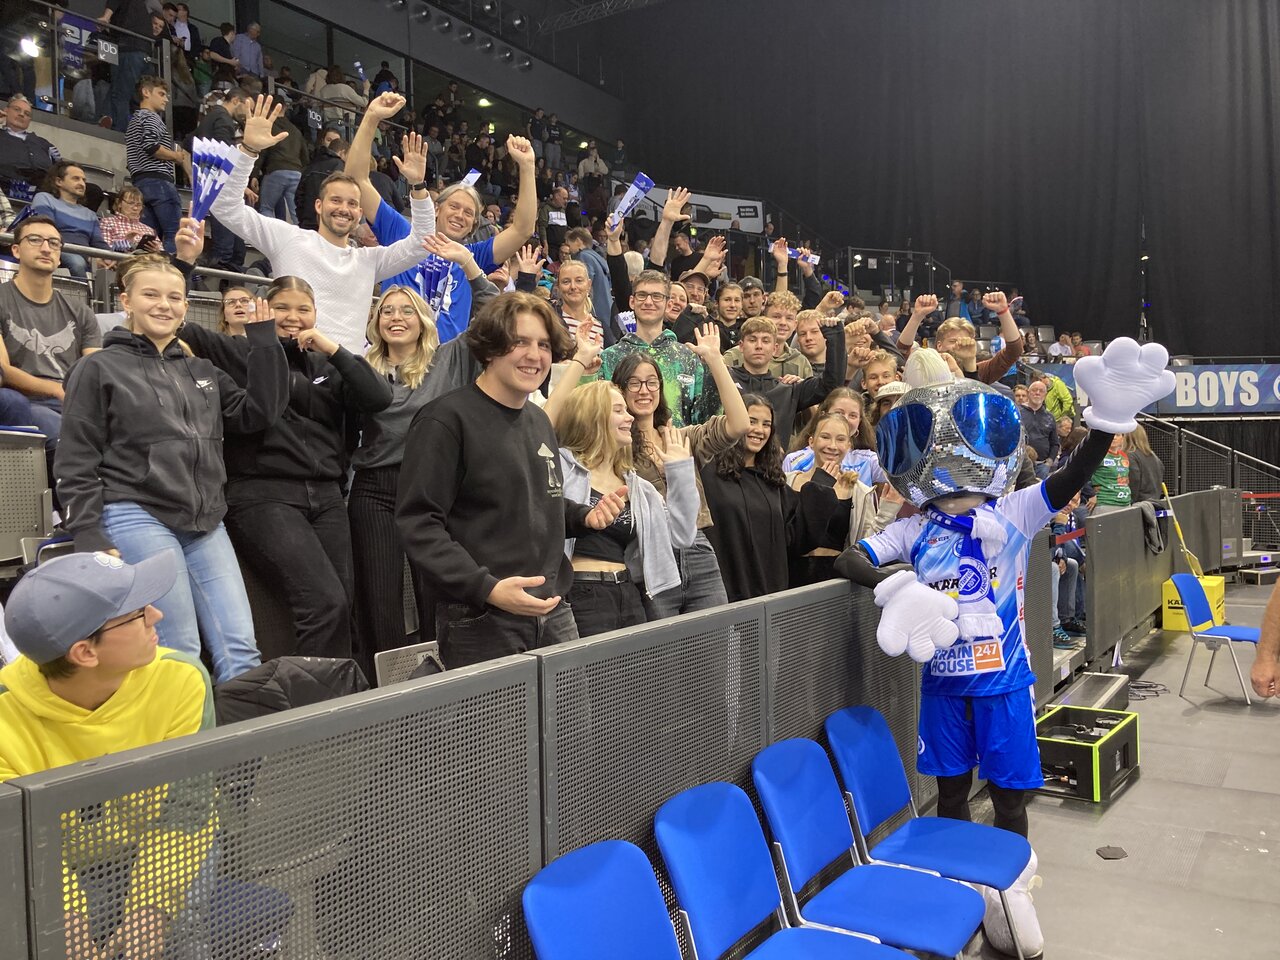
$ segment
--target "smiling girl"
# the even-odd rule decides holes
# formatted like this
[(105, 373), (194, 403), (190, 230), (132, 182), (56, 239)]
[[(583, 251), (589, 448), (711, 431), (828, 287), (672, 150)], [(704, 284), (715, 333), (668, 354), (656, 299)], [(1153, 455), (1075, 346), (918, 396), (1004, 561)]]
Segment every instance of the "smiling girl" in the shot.
[(213, 662), (215, 682), (224, 682), (259, 664), (250, 608), (234, 550), (224, 528), (226, 471), (222, 453), (224, 434), (255, 434), (270, 428), (287, 407), (289, 389), (285, 355), (270, 324), (247, 322), (243, 376), (239, 384), (208, 360), (194, 357), (175, 336), (187, 313), (185, 278), (162, 256), (139, 257), (121, 272), (126, 325), (106, 334), (103, 349), (78, 362), (68, 381), (55, 472), (66, 523), (80, 550), (114, 550), (129, 564), (172, 550), (179, 573), (173, 589), (154, 605), (164, 614), (157, 628), (161, 645), (199, 656), (202, 636)]

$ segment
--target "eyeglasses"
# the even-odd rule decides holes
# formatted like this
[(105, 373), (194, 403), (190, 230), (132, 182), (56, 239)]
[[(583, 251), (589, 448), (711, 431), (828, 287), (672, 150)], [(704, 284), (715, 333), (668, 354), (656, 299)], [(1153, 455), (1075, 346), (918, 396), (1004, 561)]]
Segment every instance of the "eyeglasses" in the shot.
[(664, 293), (656, 291), (644, 291), (642, 292), (633, 292), (632, 296), (639, 302), (651, 301), (658, 302), (663, 302), (668, 299), (668, 295)]
[(637, 393), (644, 391), (655, 393), (660, 389), (660, 381), (656, 379), (641, 380), (636, 378), (630, 378), (624, 383), (628, 392)]
[(230, 298), (223, 301), (224, 306), (236, 308), (247, 306), (253, 303), (252, 298), (246, 297), (238, 297), (236, 298)]
[(54, 238), (37, 236), (24, 236), (21, 241), (31, 247), (37, 249), (46, 244), (54, 251), (60, 251), (64, 244), (62, 240), (58, 238)]
[(379, 309), (379, 315), (383, 317), (393, 317), (398, 316), (408, 318), (417, 317), (417, 312), (411, 304), (398, 307), (394, 306), (384, 306)]
[(104, 624), (96, 633), (102, 633), (109, 629), (115, 629), (126, 625), (138, 620), (143, 619), (146, 615), (146, 609), (145, 607), (134, 615), (125, 620), (115, 624), (107, 625)]

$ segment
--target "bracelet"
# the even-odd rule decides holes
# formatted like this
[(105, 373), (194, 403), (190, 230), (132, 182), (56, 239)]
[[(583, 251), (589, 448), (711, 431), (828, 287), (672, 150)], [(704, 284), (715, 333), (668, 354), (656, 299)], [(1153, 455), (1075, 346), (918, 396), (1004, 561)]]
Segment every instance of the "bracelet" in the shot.
[(246, 145), (242, 143), (238, 145), (240, 150), (251, 157), (256, 158), (260, 155), (260, 151), (255, 150), (246, 146)]
[(576, 362), (585, 370), (585, 363), (576, 357), (570, 357), (567, 362)]

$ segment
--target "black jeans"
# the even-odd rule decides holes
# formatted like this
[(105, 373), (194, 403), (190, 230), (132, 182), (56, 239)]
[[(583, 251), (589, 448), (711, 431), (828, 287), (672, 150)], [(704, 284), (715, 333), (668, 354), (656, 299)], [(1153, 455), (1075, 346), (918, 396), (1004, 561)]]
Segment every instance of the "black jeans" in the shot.
[(575, 580), (567, 596), (580, 637), (587, 637), (647, 622), (642, 596), (636, 585), (632, 582), (614, 583)]
[(563, 602), (548, 615), (539, 617), (517, 616), (490, 606), (479, 608), (463, 603), (440, 603), (436, 612), (436, 636), (442, 661), (448, 670), (577, 639), (578, 634), (569, 603)]
[[(353, 635), (353, 657), (371, 680), (374, 676), (374, 654), (405, 646), (403, 579), (404, 553), (395, 523), (395, 510), (399, 465), (355, 471), (348, 503), (355, 581), (355, 631)], [(424, 640), (432, 638), (434, 605), (428, 598), (425, 586), (414, 568), (413, 583), (419, 619), (419, 637)]]
[(292, 612), (297, 643), (293, 654), (344, 659), (351, 656), (352, 549), (346, 510), (337, 481), (250, 481), (233, 482), (228, 491), (228, 510), (225, 523), (239, 557), (267, 583), (276, 584)]

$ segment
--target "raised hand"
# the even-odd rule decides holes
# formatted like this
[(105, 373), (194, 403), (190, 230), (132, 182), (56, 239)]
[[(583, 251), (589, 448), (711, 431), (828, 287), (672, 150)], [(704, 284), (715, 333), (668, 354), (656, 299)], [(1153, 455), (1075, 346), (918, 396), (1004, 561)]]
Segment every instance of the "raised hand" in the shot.
[(799, 255), (797, 262), (800, 273), (805, 276), (811, 276), (814, 272), (814, 266), (807, 258), (812, 255), (811, 249), (806, 247), (798, 247), (797, 250)]
[(845, 305), (845, 296), (838, 291), (832, 290), (827, 292), (819, 303), (816, 309), (826, 316), (834, 316)]
[(690, 215), (682, 213), (683, 208), (687, 205), (691, 193), (683, 187), (675, 187), (669, 191), (663, 207), (661, 220), (674, 223), (687, 221), (691, 219)]
[(516, 255), (517, 268), (520, 273), (533, 274), (540, 277), (544, 266), (546, 262), (545, 258), (540, 257), (541, 246), (533, 244), (524, 244)]
[(505, 265), (500, 265), (493, 271), (487, 275), (488, 279), (501, 290), (504, 290), (511, 279), (509, 271)]
[(959, 638), (959, 630), (955, 620), (958, 615), (958, 605), (954, 599), (919, 582), (913, 570), (904, 570), (890, 576), (875, 588), (875, 601), (882, 611), (877, 633), (878, 645), (891, 657), (907, 652), (915, 662), (925, 663), (931, 660), (936, 650), (949, 647)]
[(175, 250), (177, 258), (194, 266), (203, 251), (205, 240), (203, 223), (190, 217), (190, 207), (187, 216), (182, 218), (179, 223), (179, 229), (175, 237)]
[(708, 323), (694, 329), (695, 342), (690, 349), (701, 359), (705, 362), (710, 362), (714, 358), (721, 357), (721, 339), (718, 325)]
[(369, 102), (366, 111), (366, 116), (370, 116), (379, 121), (390, 120), (396, 116), (404, 109), (406, 102), (405, 97), (399, 94), (389, 92), (385, 92)]
[(655, 451), (658, 457), (664, 465), (690, 459), (692, 458), (691, 443), (682, 431), (668, 425), (662, 431), (665, 448), (656, 446)]
[(951, 352), (959, 359), (965, 361), (976, 360), (977, 350), (977, 343), (975, 339), (970, 337), (962, 337), (957, 340), (956, 344)]
[(270, 95), (259, 95), (251, 106), (244, 122), (244, 130), (241, 143), (250, 150), (260, 152), (269, 148), (285, 140), (288, 135), (285, 131), (278, 134), (273, 133), (274, 122), (283, 114), (283, 104), (276, 104)]
[(1009, 304), (1005, 294), (998, 290), (983, 294), (982, 301), (985, 308), (993, 311), (998, 316), (1003, 314), (1009, 310)]
[(922, 294), (916, 298), (912, 312), (913, 316), (923, 317), (935, 312), (938, 308), (939, 302), (936, 295), (928, 294)]
[(403, 158), (393, 156), (393, 160), (403, 178), (412, 185), (425, 181), (428, 152), (421, 135), (413, 131), (402, 137), (401, 143)]
[(244, 322), (247, 324), (263, 322), (273, 320), (273, 313), (269, 304), (263, 297), (256, 297), (249, 301), (247, 315)]
[(506, 144), (508, 155), (512, 157), (519, 167), (532, 169), (535, 165), (536, 158), (529, 140), (523, 137), (509, 134)]
[(598, 502), (585, 517), (585, 524), (595, 530), (602, 530), (609, 526), (622, 512), (625, 508), (625, 500), (628, 490), (625, 484), (612, 493), (603, 495)]
[(471, 251), (465, 246), (453, 240), (442, 234), (438, 233), (426, 236), (423, 240), (422, 247), (428, 252), (436, 255), (452, 263), (464, 264), (473, 258)]
[(594, 320), (583, 320), (578, 326), (576, 333), (576, 347), (573, 359), (580, 363), (587, 375), (594, 375), (599, 369), (602, 363), (600, 356), (603, 348), (602, 332), (597, 326)]
[(300, 349), (322, 353), (328, 356), (333, 356), (339, 348), (338, 344), (313, 327), (309, 329), (301, 331), (296, 335), (295, 339)]
[(869, 362), (872, 351), (868, 346), (857, 345), (851, 348), (847, 354), (847, 361), (850, 366), (860, 368), (864, 366)]
[(1080, 357), (1075, 364), (1075, 379), (1089, 397), (1091, 404), (1084, 412), (1084, 419), (1090, 428), (1117, 434), (1129, 433), (1136, 429), (1136, 414), (1173, 391), (1176, 381), (1174, 374), (1167, 369), (1168, 353), (1162, 345), (1155, 343), (1140, 345), (1130, 338), (1123, 337), (1111, 342), (1100, 356)]
[(780, 236), (770, 245), (770, 251), (779, 269), (782, 270), (786, 268), (788, 259), (787, 244), (786, 238)]

